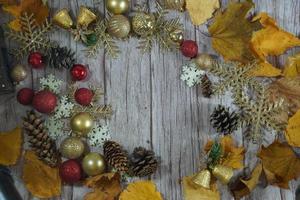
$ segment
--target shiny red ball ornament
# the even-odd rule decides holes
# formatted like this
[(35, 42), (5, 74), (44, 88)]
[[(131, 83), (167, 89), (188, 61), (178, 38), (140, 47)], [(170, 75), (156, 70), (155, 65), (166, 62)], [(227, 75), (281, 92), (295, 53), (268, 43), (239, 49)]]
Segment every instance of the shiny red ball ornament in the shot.
[(83, 65), (79, 64), (75, 64), (71, 69), (71, 75), (73, 79), (73, 80), (77, 81), (81, 81), (85, 79), (87, 77), (88, 73), (87, 67)]
[(62, 163), (59, 168), (59, 173), (62, 180), (66, 183), (71, 183), (69, 184), (75, 183), (81, 180), (82, 176), (82, 171), (80, 163), (77, 160), (71, 159)]
[(196, 42), (192, 40), (187, 40), (183, 41), (180, 47), (180, 49), (182, 53), (185, 57), (193, 58), (197, 56), (198, 52), (198, 46)]
[(57, 98), (55, 94), (50, 91), (46, 90), (41, 90), (43, 91), (40, 91), (34, 95), (32, 103), (33, 106), (38, 112), (48, 114), (52, 113), (54, 111), (57, 104)]
[(88, 106), (92, 102), (94, 94), (90, 89), (86, 88), (81, 88), (77, 89), (74, 96), (75, 96), (75, 99), (77, 103), (83, 106)]
[(30, 88), (23, 88), (19, 90), (17, 94), (17, 100), (20, 104), (25, 105), (30, 105), (32, 102), (34, 95), (34, 91)]
[(36, 69), (40, 69), (44, 67), (45, 65), (44, 59), (43, 55), (39, 52), (33, 52), (32, 54), (31, 52), (28, 58), (28, 62), (32, 67), (32, 68)]

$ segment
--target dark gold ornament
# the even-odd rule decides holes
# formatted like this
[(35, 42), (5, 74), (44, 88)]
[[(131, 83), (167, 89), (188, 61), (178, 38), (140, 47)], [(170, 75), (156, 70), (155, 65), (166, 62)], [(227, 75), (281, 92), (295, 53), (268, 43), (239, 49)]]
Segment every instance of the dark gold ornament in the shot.
[(90, 113), (84, 112), (80, 112), (72, 117), (71, 120), (70, 124), (72, 131), (80, 136), (86, 136), (91, 130), (93, 126), (94, 122), (93, 118)]
[(127, 37), (130, 32), (131, 27), (128, 18), (122, 15), (114, 15), (109, 19), (107, 27), (108, 33), (112, 36), (120, 39), (123, 38)]
[(98, 175), (104, 173), (106, 166), (105, 160), (103, 156), (97, 153), (93, 152), (92, 153), (88, 153), (84, 158), (82, 162), (82, 166), (83, 170), (87, 175), (92, 176)]
[(81, 6), (79, 12), (79, 13), (77, 17), (77, 25), (79, 25), (85, 27), (89, 26), (90, 22), (91, 24), (95, 19), (96, 21), (97, 16), (91, 11), (87, 8), (83, 6)]
[(129, 0), (106, 0), (106, 7), (108, 10), (110, 12), (117, 15), (117, 14), (121, 14), (127, 12), (129, 8)]
[(70, 159), (75, 159), (80, 157), (83, 153), (85, 149), (85, 145), (81, 139), (77, 137), (71, 137), (67, 138), (61, 143), (60, 147), (60, 151), (63, 157)]
[(141, 36), (149, 35), (150, 33), (151, 35), (154, 30), (155, 26), (155, 18), (153, 15), (145, 13), (146, 12), (138, 12), (132, 19), (132, 25), (133, 31), (137, 34)]
[(53, 22), (57, 25), (65, 29), (71, 29), (74, 24), (72, 19), (69, 14), (68, 10), (65, 8), (63, 9), (62, 9), (55, 14), (53, 18)]
[(194, 175), (192, 179), (193, 183), (195, 183), (195, 184), (205, 188), (210, 189), (211, 174), (209, 170), (205, 169), (206, 170), (203, 170)]
[(16, 65), (12, 68), (10, 72), (10, 76), (15, 83), (18, 83), (24, 80), (27, 76), (27, 72), (26, 68), (22, 65), (20, 64), (18, 64)]
[(215, 64), (215, 60), (208, 54), (200, 54), (194, 59), (192, 60), (197, 64), (198, 68), (202, 70), (206, 70), (214, 66)]
[(179, 44), (179, 45), (183, 42), (184, 38), (183, 30), (181, 29), (175, 29), (174, 31), (170, 32), (169, 37), (170, 35), (170, 38), (174, 43)]
[(234, 172), (233, 174), (233, 169), (229, 167), (222, 165), (217, 165), (213, 168), (212, 173), (219, 181), (220, 181), (224, 184), (227, 184), (233, 176)]

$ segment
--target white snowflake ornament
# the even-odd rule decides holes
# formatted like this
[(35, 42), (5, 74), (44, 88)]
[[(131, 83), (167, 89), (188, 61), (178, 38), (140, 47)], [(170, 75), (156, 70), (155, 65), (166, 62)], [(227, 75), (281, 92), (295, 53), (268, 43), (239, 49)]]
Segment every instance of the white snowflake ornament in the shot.
[(59, 104), (56, 109), (55, 112), (54, 116), (52, 116), (56, 119), (67, 118), (71, 116), (72, 111), (74, 107), (74, 105), (69, 99), (67, 96), (62, 96), (60, 100)]
[(61, 120), (53, 119), (55, 118), (52, 117), (48, 118), (45, 122), (45, 128), (47, 129), (48, 133), (48, 134), (52, 139), (56, 140), (58, 138), (63, 136), (64, 134), (64, 130), (63, 132), (64, 126), (64, 122)]
[(182, 66), (182, 73), (180, 79), (181, 77), (181, 80), (185, 81), (188, 86), (190, 87), (195, 86), (195, 85), (200, 83), (201, 82), (201, 78), (205, 73), (204, 71), (197, 68), (197, 64), (192, 62), (187, 64), (186, 64)]
[(59, 94), (61, 88), (62, 82), (61, 80), (54, 78), (56, 77), (52, 74), (51, 74), (46, 77), (40, 78), (40, 89), (42, 90), (47, 89), (55, 93), (55, 94)]
[(88, 141), (90, 145), (94, 146), (98, 146), (98, 147), (103, 145), (105, 141), (107, 141), (111, 139), (111, 134), (110, 136), (109, 130), (107, 125), (103, 126), (99, 124), (95, 124), (93, 128), (89, 133), (88, 136)]

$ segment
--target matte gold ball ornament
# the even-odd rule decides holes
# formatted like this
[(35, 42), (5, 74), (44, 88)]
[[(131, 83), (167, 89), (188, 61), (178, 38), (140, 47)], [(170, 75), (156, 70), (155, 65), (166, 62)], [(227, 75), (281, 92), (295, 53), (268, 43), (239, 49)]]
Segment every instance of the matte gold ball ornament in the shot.
[(215, 64), (215, 60), (213, 59), (211, 55), (207, 54), (200, 54), (195, 58), (192, 60), (197, 64), (198, 68), (202, 70), (206, 70), (210, 68)]
[(27, 75), (27, 71), (25, 67), (23, 65), (19, 64), (16, 65), (12, 68), (10, 72), (10, 76), (15, 83), (18, 83), (26, 79)]
[(177, 29), (175, 30), (171, 32), (170, 32), (169, 36), (172, 41), (177, 44), (181, 44), (182, 43), (184, 39), (184, 35), (182, 30), (181, 29)]
[(152, 33), (153, 33), (155, 26), (155, 18), (153, 15), (142, 12), (140, 12), (133, 16), (132, 21), (132, 25), (133, 31), (137, 34), (141, 36), (149, 35)]
[(129, 9), (129, 2), (130, 4), (129, 0), (106, 0), (106, 7), (108, 10), (110, 12), (117, 15), (117, 14), (121, 14), (127, 12)]
[(108, 22), (108, 26), (107, 29), (109, 34), (114, 37), (121, 39), (127, 37), (130, 32), (131, 26), (128, 18), (122, 15), (115, 15), (111, 17)]
[(70, 138), (66, 138), (61, 144), (60, 147), (60, 151), (63, 157), (70, 159), (74, 159), (78, 158), (84, 153), (85, 149), (85, 145), (81, 139), (77, 137), (68, 137)]
[(105, 160), (103, 156), (97, 153), (93, 152), (91, 153), (89, 153), (83, 158), (82, 163), (82, 168), (85, 173), (90, 176), (93, 176), (98, 175), (104, 173), (106, 166)]
[(94, 122), (93, 118), (91, 114), (87, 112), (81, 112), (75, 115), (71, 118), (70, 124), (72, 131), (80, 136), (86, 136), (91, 130), (94, 124)]

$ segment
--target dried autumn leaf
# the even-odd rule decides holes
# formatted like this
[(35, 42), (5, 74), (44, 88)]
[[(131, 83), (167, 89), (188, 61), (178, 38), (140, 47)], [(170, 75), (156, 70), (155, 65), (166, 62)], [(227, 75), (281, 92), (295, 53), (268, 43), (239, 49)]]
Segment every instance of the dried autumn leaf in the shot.
[(296, 76), (298, 77), (290, 78), (285, 78), (277, 79), (279, 80), (273, 82), (268, 89), (268, 91), (270, 95), (271, 100), (275, 102), (277, 100), (281, 98), (283, 98), (287, 107), (289, 112), (293, 114), (297, 112), (300, 108), (300, 76)]
[(225, 12), (220, 12), (215, 18), (213, 24), (209, 27), (209, 31), (211, 35), (213, 48), (224, 57), (225, 60), (229, 60), (238, 61), (245, 63), (254, 60), (254, 55), (250, 48), (250, 42), (252, 37), (252, 33), (260, 28), (259, 22), (251, 22), (246, 18), (249, 11), (254, 5), (252, 1), (248, 0), (240, 3), (236, 2), (229, 3), (229, 5)]
[(264, 61), (267, 56), (272, 55), (277, 56), (282, 54), (283, 53), (289, 48), (300, 45), (300, 39), (296, 37), (292, 34), (283, 30), (277, 26), (277, 22), (266, 13), (260, 13), (253, 19), (254, 21), (259, 20), (263, 27), (264, 28), (254, 33), (251, 42), (251, 46), (254, 52)]
[(53, 197), (58, 196), (61, 194), (61, 181), (58, 168), (52, 168), (45, 164), (40, 160), (39, 159), (33, 151), (26, 151), (25, 156), (25, 163), (23, 169), (23, 177), (22, 177), (26, 187), (35, 197), (42, 198), (49, 198)]
[(193, 180), (191, 180), (193, 176), (189, 176), (191, 177), (184, 177), (183, 180), (183, 187), (185, 200), (220, 200), (220, 195), (218, 190), (217, 189), (216, 183), (212, 184), (211, 185), (211, 189), (207, 189), (200, 186), (198, 186), (191, 181)]
[[(239, 169), (243, 168), (244, 165), (243, 164), (244, 155), (245, 151), (243, 147), (237, 147), (232, 143), (234, 142), (232, 137), (230, 136), (225, 136), (221, 138), (220, 142), (222, 149), (223, 154), (224, 154), (220, 164), (230, 167), (234, 168), (235, 169)], [(211, 149), (213, 142), (214, 141), (208, 141), (205, 147), (205, 150), (208, 151)]]
[(0, 0), (0, 5), (11, 5), (16, 4), (16, 1), (14, 0)]
[(265, 60), (264, 60), (260, 62), (258, 67), (250, 71), (252, 76), (261, 77), (274, 77), (282, 75), (282, 71), (279, 69), (275, 67), (267, 61)]
[(156, 188), (155, 184), (151, 181), (137, 181), (139, 182), (134, 182), (129, 184), (126, 189), (122, 192), (119, 198), (119, 200), (151, 200), (163, 200), (163, 199), (161, 195), (156, 189)]
[(191, 18), (193, 24), (196, 25), (200, 25), (202, 24), (212, 17), (215, 10), (219, 8), (220, 7), (220, 3), (219, 0), (186, 0), (186, 8), (188, 11)]
[(0, 133), (0, 164), (7, 166), (16, 164), (21, 153), (22, 142), (22, 138), (21, 129), (18, 127), (8, 132), (4, 132)]
[(34, 18), (39, 25), (43, 23), (48, 16), (49, 15), (49, 11), (48, 7), (44, 4), (42, 0), (22, 0), (19, 5), (11, 5), (3, 6), (3, 10), (9, 13), (15, 17), (16, 19), (9, 22), (9, 27), (14, 30), (17, 31), (21, 31), (21, 24), (19, 18), (20, 18), (22, 14), (26, 13), (29, 15), (34, 14)]
[(119, 195), (122, 190), (120, 180), (120, 175), (117, 173), (106, 173), (100, 175), (89, 178), (84, 182), (86, 186), (94, 189), (94, 191), (89, 193), (85, 196), (85, 200), (99, 199), (108, 200), (113, 200)]
[(300, 110), (298, 110), (298, 112), (293, 116), (289, 119), (287, 129), (285, 133), (285, 136), (287, 141), (289, 145), (297, 147), (300, 147)]
[(289, 57), (284, 69), (284, 72), (283, 73), (285, 77), (295, 77), (300, 75), (300, 53), (294, 56)]
[(262, 173), (262, 164), (260, 163), (256, 165), (256, 166), (253, 170), (249, 179), (239, 179), (235, 186), (232, 188), (231, 189), (232, 192), (235, 198), (236, 199), (240, 199), (245, 196), (249, 195), (251, 192), (257, 185), (259, 181), (260, 177)]
[(288, 183), (290, 180), (298, 178), (300, 175), (300, 159), (296, 155), (288, 144), (284, 143), (280, 143), (279, 141), (276, 141), (267, 147), (262, 147), (257, 156), (261, 158), (264, 172), (267, 173), (268, 182), (274, 182), (270, 183), (284, 188), (288, 187)]

